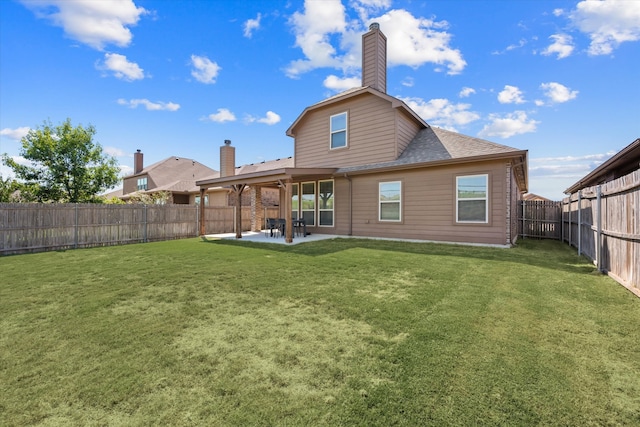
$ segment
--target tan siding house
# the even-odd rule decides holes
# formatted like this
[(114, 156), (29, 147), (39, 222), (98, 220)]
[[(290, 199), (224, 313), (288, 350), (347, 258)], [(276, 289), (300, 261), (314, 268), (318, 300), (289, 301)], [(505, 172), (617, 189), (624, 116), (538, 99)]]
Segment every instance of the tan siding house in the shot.
[[(294, 138), (294, 157), (292, 166), (249, 173), (241, 173), (197, 182), (203, 192), (213, 186), (228, 186), (241, 195), (245, 188), (269, 187), (280, 190), (280, 216), (286, 220), (286, 240), (292, 241), (294, 224), (304, 221), (308, 232), (341, 235), (510, 246), (517, 240), (517, 202), (527, 190), (527, 150), (521, 150), (430, 126), (402, 101), (386, 93), (386, 39), (376, 23), (363, 37), (363, 86), (348, 90), (306, 108), (287, 130), (287, 135)], [(256, 217), (252, 229), (259, 230), (263, 225), (264, 218)]]

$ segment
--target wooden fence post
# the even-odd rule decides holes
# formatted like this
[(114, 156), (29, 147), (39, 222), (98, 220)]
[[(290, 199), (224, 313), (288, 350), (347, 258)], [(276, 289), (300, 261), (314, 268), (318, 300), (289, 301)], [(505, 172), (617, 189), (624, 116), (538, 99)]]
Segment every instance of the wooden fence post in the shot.
[(601, 200), (601, 185), (597, 185), (597, 223), (596, 248), (596, 264), (598, 271), (602, 272), (602, 229)]
[(75, 217), (74, 238), (74, 248), (76, 249), (78, 248), (79, 232), (78, 227), (79, 229), (79, 223), (78, 225), (79, 220), (78, 207), (78, 203), (75, 203), (75, 210), (74, 208), (75, 213)]
[(143, 209), (143, 242), (146, 243), (148, 238), (147, 231), (148, 233), (147, 224), (147, 204), (144, 204)]
[(582, 242), (582, 220), (581, 215), (582, 209), (582, 205), (581, 190), (579, 190), (578, 193), (578, 217), (577, 222), (578, 230), (577, 228), (578, 236), (577, 235), (578, 243), (578, 255), (582, 254), (581, 246)]

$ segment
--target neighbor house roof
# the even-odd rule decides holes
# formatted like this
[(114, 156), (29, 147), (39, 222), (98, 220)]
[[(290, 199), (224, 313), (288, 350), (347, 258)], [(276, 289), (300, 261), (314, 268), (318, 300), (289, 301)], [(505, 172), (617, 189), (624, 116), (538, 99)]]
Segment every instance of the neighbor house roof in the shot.
[(610, 158), (563, 192), (566, 194), (571, 194), (583, 188), (603, 183), (620, 177), (628, 174), (640, 168), (640, 137)]
[[(199, 191), (199, 187), (195, 184), (197, 180), (207, 177), (215, 177), (219, 176), (219, 172), (195, 160), (176, 156), (172, 156), (143, 168), (139, 173), (127, 176), (123, 179), (136, 179), (142, 176), (147, 176), (155, 185), (142, 193), (151, 193), (161, 191), (169, 191), (173, 193), (187, 193)], [(119, 193), (119, 197), (127, 197), (130, 195)]]

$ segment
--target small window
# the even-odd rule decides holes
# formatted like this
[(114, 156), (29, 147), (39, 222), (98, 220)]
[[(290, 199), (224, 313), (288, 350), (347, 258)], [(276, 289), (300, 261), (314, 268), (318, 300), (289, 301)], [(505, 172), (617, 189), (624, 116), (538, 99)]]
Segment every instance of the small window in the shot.
[(302, 218), (307, 226), (315, 226), (315, 183), (313, 182), (301, 183), (301, 210)]
[(331, 136), (330, 147), (332, 149), (346, 147), (347, 145), (347, 113), (345, 112), (330, 117)]
[(401, 221), (401, 181), (396, 181), (394, 182), (383, 182), (379, 183), (379, 221)]
[[(204, 205), (207, 206), (209, 205), (208, 194), (205, 194), (204, 199)], [(200, 195), (196, 195), (195, 198), (195, 204), (198, 205), (200, 204)]]
[(488, 223), (488, 174), (480, 175), (462, 176), (456, 177), (456, 220), (460, 223)]
[(147, 184), (147, 177), (142, 177), (144, 178), (138, 178), (137, 181), (137, 190), (139, 191), (146, 190), (148, 189)]
[(328, 181), (319, 181), (318, 201), (319, 207), (318, 206), (319, 218), (319, 226), (334, 226), (334, 182), (330, 180)]

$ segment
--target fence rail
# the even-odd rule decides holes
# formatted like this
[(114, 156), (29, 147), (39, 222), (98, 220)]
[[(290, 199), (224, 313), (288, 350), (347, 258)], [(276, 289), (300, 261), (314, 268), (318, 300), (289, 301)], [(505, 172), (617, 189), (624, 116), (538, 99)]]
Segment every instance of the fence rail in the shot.
[[(15, 254), (42, 251), (137, 243), (193, 237), (197, 236), (199, 231), (199, 207), (192, 205), (138, 205), (64, 204), (12, 204), (0, 203), (0, 255)], [(225, 233), (234, 231), (234, 207), (205, 207), (205, 229), (207, 234)], [(245, 232), (251, 228), (251, 216), (250, 207), (244, 207), (242, 211), (242, 227)]]
[(640, 297), (640, 169), (635, 172), (607, 183), (582, 189), (562, 200), (562, 214), (563, 228), (562, 239), (578, 249), (578, 253), (586, 256), (593, 260), (599, 270), (605, 272)]
[(522, 200), (519, 206), (518, 216), (519, 224), (519, 235), (523, 237), (546, 238), (560, 240), (562, 224), (561, 215), (561, 202), (545, 201)]

